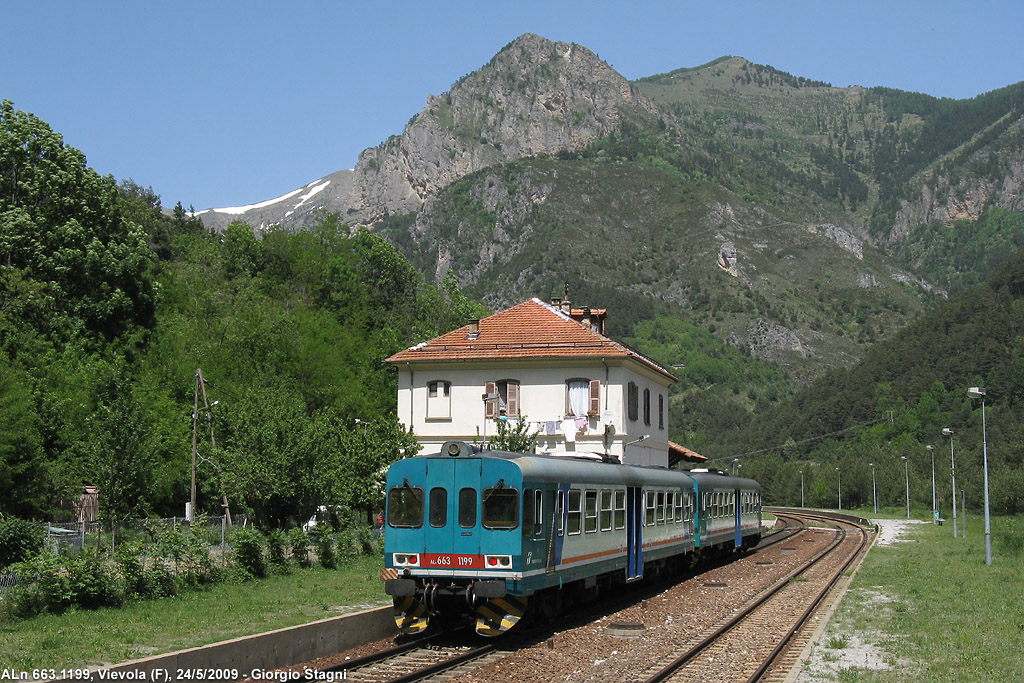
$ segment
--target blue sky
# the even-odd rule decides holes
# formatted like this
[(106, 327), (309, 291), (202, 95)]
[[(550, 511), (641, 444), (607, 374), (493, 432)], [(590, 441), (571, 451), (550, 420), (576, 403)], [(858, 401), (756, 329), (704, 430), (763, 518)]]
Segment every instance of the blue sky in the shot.
[(93, 2), (54, 0), (0, 3), (0, 99), (12, 100), (16, 108), (36, 114), (83, 152), (98, 172), (153, 187), (168, 208), (179, 200), (198, 209), (247, 204), (276, 197), (334, 171), (354, 166), (359, 152), (399, 132), (431, 94), (443, 93), (458, 78), (484, 65), (503, 46), (525, 32), (586, 46), (629, 79), (702, 64), (728, 54), (836, 85), (886, 86), (944, 97), (966, 98), (1024, 80), (1024, 61), (1020, 49), (1024, 2), (1003, 0), (976, 3), (935, 0), (784, 1), (566, 2), (391, 2), (359, 3), (315, 1)]

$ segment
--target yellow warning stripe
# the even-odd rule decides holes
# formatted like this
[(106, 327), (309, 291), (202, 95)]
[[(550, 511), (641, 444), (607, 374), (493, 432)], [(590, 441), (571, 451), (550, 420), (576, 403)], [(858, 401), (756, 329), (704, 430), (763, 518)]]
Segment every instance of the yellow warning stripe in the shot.
[(411, 596), (399, 597), (395, 596), (393, 600), (394, 604), (394, 619), (399, 630), (404, 633), (416, 633), (426, 628), (429, 622), (429, 616), (424, 605)]
[(477, 608), (477, 619), (476, 630), (478, 634), (486, 636), (496, 636), (514, 627), (526, 612), (527, 599), (513, 596), (507, 596), (503, 598), (496, 598), (489, 601)]

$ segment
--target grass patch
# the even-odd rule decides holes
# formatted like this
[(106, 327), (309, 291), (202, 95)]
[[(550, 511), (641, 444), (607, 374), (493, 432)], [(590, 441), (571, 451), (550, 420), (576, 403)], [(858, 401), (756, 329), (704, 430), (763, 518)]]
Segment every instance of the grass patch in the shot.
[(979, 514), (969, 521), (967, 538), (953, 539), (951, 527), (925, 524), (911, 526), (904, 535), (914, 541), (872, 548), (828, 629), (823, 644), (830, 649), (821, 654), (822, 660), (839, 649), (836, 644), (853, 634), (883, 655), (888, 668), (861, 666), (856, 657), (867, 660), (867, 655), (855, 655), (852, 665), (819, 680), (866, 681), (937, 681), (991, 682), (1020, 680), (1024, 642), (1024, 556), (1014, 551), (1017, 535), (1024, 532), (1021, 518), (993, 518), (993, 566), (985, 566), (983, 522)]
[(62, 615), (43, 615), (30, 619), (0, 624), (0, 667), (23, 671), (42, 668), (61, 668), (114, 663), (310, 622), (343, 613), (389, 603), (378, 574), (384, 563), (380, 557), (360, 556), (346, 559), (340, 569), (309, 568), (250, 582), (215, 584), (203, 590), (184, 593), (177, 597), (131, 603), (122, 608), (71, 611)]

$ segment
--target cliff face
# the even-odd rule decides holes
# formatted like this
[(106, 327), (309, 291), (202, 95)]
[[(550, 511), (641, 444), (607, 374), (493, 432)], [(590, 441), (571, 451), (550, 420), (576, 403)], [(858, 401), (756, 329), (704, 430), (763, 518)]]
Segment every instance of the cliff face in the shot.
[(458, 81), (447, 94), (429, 97), (427, 106), (409, 122), (402, 134), (362, 153), (355, 170), (348, 214), (358, 223), (372, 223), (390, 214), (402, 214), (419, 209), (428, 197), (460, 178), (493, 165), (543, 153), (578, 150), (615, 129), (624, 118), (637, 116), (652, 121), (660, 116), (654, 104), (592, 52), (578, 45), (551, 41), (528, 33), (502, 49), (487, 66)]

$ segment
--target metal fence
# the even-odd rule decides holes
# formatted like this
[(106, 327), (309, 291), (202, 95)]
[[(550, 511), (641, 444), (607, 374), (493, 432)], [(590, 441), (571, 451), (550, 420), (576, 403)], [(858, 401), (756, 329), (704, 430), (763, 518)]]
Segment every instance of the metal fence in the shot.
[[(93, 547), (101, 550), (111, 548), (111, 542), (140, 541), (144, 544), (153, 543), (160, 532), (169, 528), (173, 530), (186, 529), (192, 525), (187, 518), (180, 517), (133, 520), (114, 526), (94, 522), (38, 523), (39, 528), (43, 530), (45, 546), (53, 551), (71, 554), (78, 553), (85, 547)], [(227, 549), (228, 524), (225, 516), (207, 517), (201, 533), (212, 553), (218, 549), (222, 552)], [(236, 516), (232, 520), (235, 526), (244, 526), (247, 522), (245, 516)]]

